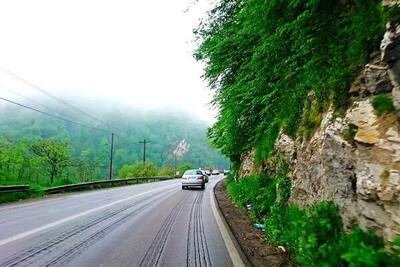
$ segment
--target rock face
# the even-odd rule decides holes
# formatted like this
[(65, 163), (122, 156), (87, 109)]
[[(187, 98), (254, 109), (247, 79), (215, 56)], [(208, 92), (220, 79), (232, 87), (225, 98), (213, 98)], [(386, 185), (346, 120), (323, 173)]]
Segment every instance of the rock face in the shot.
[(382, 3), (382, 4), (384, 7), (397, 5), (400, 4), (400, 0), (383, 0)]
[(251, 175), (257, 171), (256, 168), (255, 161), (254, 163), (255, 153), (255, 149), (252, 150), (246, 153), (241, 156), (241, 163), (239, 171), (239, 175), (242, 177)]
[(377, 116), (371, 103), (372, 97), (377, 94), (384, 93), (391, 95), (398, 113), (400, 106), (400, 26), (389, 25), (381, 46), (381, 55), (376, 55), (372, 61), (366, 67), (350, 89), (350, 93), (353, 97), (353, 104), (347, 111), (344, 117), (335, 117), (332, 109), (325, 113), (320, 127), (309, 140), (292, 140), (282, 132), (275, 144), (277, 150), (283, 154), (291, 164), (291, 170), (289, 176), (292, 180), (292, 193), (290, 202), (305, 206), (321, 200), (332, 200), (340, 206), (345, 228), (349, 229), (355, 225), (374, 230), (386, 239), (391, 239), (400, 234), (400, 120), (399, 113), (386, 114)]
[(304, 206), (323, 200), (333, 200), (341, 207), (341, 213), (345, 226), (348, 230), (356, 224), (374, 230), (385, 238), (390, 239), (400, 234), (400, 126), (397, 116), (392, 114), (379, 117), (375, 115), (369, 99), (354, 102), (353, 107), (348, 110), (345, 118), (334, 118), (332, 111), (326, 112), (320, 128), (309, 141), (288, 141), (288, 136), (281, 134), (276, 143), (276, 148), (288, 158), (291, 164), (292, 189), (291, 202)]
[[(288, 136), (281, 132), (275, 144), (277, 155), (283, 156), (289, 162), (290, 170), (287, 175), (292, 181), (292, 192), (289, 202), (303, 206), (326, 200), (333, 201), (339, 205), (345, 229), (349, 229), (356, 225), (373, 230), (386, 239), (392, 239), (400, 235), (400, 24), (394, 25), (388, 23), (379, 51), (371, 55), (371, 59), (349, 90), (352, 104), (343, 117), (336, 116), (333, 110), (327, 111), (324, 115), (320, 126), (310, 139), (306, 140), (299, 139), (293, 140)], [(262, 170), (273, 173), (279, 168), (272, 157), (266, 160), (259, 167), (254, 162), (255, 149), (241, 156), (240, 176), (246, 176)], [(373, 98), (379, 94), (383, 94), (392, 99), (396, 111), (377, 116), (372, 103)], [(399, 3), (400, 1), (387, 0), (382, 2), (384, 6), (391, 6)]]

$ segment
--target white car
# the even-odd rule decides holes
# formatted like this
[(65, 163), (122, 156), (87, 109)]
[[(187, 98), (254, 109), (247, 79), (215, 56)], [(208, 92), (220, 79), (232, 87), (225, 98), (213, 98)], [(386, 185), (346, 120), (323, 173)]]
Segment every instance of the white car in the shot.
[(212, 175), (219, 175), (219, 171), (217, 170), (213, 170), (212, 173)]
[(205, 188), (205, 176), (201, 170), (188, 170), (184, 172), (184, 173), (181, 180), (182, 182), (182, 188), (183, 190), (189, 187), (194, 186), (200, 186), (200, 187), (203, 191)]

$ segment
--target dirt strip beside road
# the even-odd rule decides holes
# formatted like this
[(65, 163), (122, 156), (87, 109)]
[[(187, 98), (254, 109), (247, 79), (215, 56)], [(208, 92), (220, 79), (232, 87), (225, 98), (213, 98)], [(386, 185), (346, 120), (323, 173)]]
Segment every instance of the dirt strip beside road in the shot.
[(261, 266), (265, 267), (270, 266), (293, 266), (289, 262), (287, 253), (283, 252), (282, 250), (267, 243), (264, 237), (264, 233), (263, 232), (252, 227), (252, 223), (244, 210), (242, 210), (235, 206), (229, 198), (226, 192), (226, 187), (225, 180), (221, 180), (215, 187), (215, 195), (220, 209), (232, 232), (249, 261), (254, 266)]

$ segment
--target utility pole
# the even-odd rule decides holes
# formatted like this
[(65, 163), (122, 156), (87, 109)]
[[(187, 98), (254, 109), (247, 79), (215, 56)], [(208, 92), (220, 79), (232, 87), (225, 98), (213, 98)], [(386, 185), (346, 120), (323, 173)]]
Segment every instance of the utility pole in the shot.
[(143, 145), (143, 163), (145, 166), (146, 158), (146, 144), (151, 143), (151, 142), (146, 140), (145, 138), (144, 140), (139, 142), (140, 143), (144, 144)]
[(198, 164), (200, 170), (201, 167), (201, 160), (198, 160)]
[(114, 133), (112, 133), (111, 136), (111, 142), (110, 155), (109, 172), (109, 177), (110, 181), (112, 179), (113, 167), (113, 154), (114, 138)]
[(177, 156), (174, 152), (174, 168), (175, 174), (174, 175), (178, 174), (177, 173)]

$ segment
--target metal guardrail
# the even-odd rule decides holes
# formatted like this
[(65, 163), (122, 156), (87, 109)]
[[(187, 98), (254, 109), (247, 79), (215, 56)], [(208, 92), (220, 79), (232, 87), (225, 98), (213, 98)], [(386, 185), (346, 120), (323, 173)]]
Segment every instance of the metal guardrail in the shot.
[(29, 185), (12, 185), (8, 186), (0, 186), (0, 193), (10, 193), (25, 192), (29, 191), (30, 187)]
[(50, 188), (43, 190), (48, 194), (52, 194), (66, 192), (77, 191), (81, 190), (98, 188), (104, 186), (112, 186), (125, 185), (142, 182), (153, 182), (165, 180), (175, 179), (175, 177), (139, 177), (137, 178), (119, 179), (109, 180), (105, 180), (90, 182), (76, 184), (66, 185)]
[[(66, 185), (55, 187), (45, 189), (44, 192), (48, 194), (52, 194), (64, 192), (78, 191), (81, 190), (99, 188), (105, 186), (112, 186), (125, 185), (137, 183), (149, 182), (153, 182), (166, 180), (175, 179), (175, 177), (166, 177), (143, 177), (123, 179), (105, 180), (90, 182)], [(9, 186), (0, 186), (0, 194), (4, 193), (28, 192), (31, 186), (28, 185), (11, 185)]]

